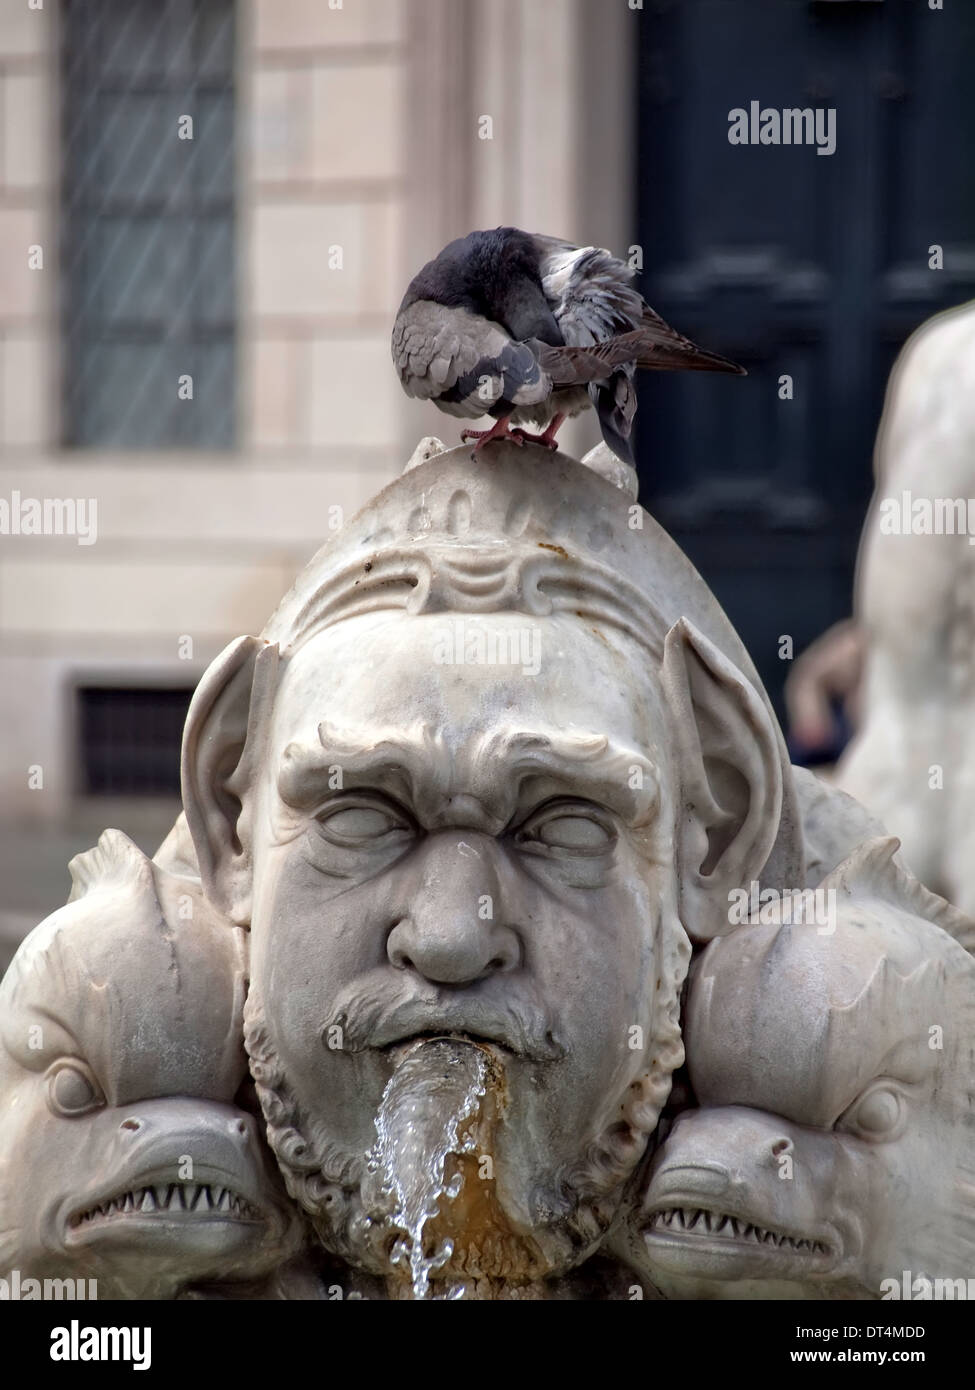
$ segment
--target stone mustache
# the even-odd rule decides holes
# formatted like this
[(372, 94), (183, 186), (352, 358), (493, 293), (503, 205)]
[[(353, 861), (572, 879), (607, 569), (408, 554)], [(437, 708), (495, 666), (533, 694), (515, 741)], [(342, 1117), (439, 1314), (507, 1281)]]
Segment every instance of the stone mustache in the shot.
[[(259, 638), (237, 638), (203, 675), (186, 720), (182, 773), (184, 815), (152, 862), (114, 830), (75, 867), (75, 899), (28, 937), (0, 988), (0, 1245), (4, 1266), (38, 1278), (80, 1272), (121, 1297), (464, 1298), (802, 1297), (832, 1279), (840, 1297), (878, 1296), (890, 1261), (938, 1262), (938, 1249), (915, 1235), (936, 1219), (953, 1232), (971, 1130), (959, 1068), (971, 1036), (971, 924), (885, 859), (868, 874), (843, 865), (878, 829), (856, 804), (791, 768), (768, 698), (736, 633), (688, 559), (618, 485), (565, 456), (496, 445), (479, 460), (432, 447), (313, 558)], [(882, 1165), (876, 1133), (853, 1132), (803, 1078), (765, 1076), (759, 1059), (783, 1017), (814, 1018), (823, 998), (876, 1082), (896, 1051), (896, 1082), (862, 1106), (868, 1132), (909, 1093), (918, 1103), (904, 1140), (909, 1168), (928, 1142), (939, 1148), (938, 1183), (914, 1185), (907, 1214), (848, 1195), (850, 1239), (831, 1241), (830, 1189), (817, 1168), (836, 1152)], [(779, 902), (823, 880), (846, 893), (833, 944), (811, 924), (736, 923), (728, 904), (745, 889)], [(668, 1172), (754, 1173), (738, 1216), (708, 1193), (666, 1189)], [(894, 1039), (877, 999), (877, 973), (919, 1001)], [(762, 1168), (771, 1133), (795, 1147), (794, 1180), (774, 1186)], [(817, 1033), (837, 1096), (860, 1082)], [(755, 1229), (790, 1239), (784, 1250), (756, 1252)], [(854, 950), (856, 914), (870, 915), (870, 949)], [(933, 1062), (926, 1029), (935, 1024), (948, 1041)], [(772, 989), (754, 959), (775, 958)]]

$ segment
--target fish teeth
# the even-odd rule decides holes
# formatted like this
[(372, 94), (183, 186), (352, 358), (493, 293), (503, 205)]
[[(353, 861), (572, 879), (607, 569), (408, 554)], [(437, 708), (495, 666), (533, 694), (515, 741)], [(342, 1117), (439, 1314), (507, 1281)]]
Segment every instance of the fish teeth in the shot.
[(231, 1195), (229, 1189), (222, 1189), (217, 1206), (218, 1210), (229, 1213), (231, 1209), (230, 1205)]
[[(703, 1208), (668, 1207), (656, 1210), (650, 1217), (650, 1229), (715, 1235), (734, 1239), (764, 1248), (785, 1250), (801, 1254), (826, 1255), (829, 1248), (821, 1242), (765, 1228), (725, 1213)], [(250, 1214), (250, 1208), (244, 1200), (235, 1198), (230, 1209)]]
[[(725, 1213), (703, 1208), (671, 1207), (656, 1210), (650, 1217), (650, 1229), (722, 1236), (764, 1248), (785, 1250), (801, 1254), (822, 1255), (828, 1253), (826, 1246), (821, 1242), (768, 1229)], [(220, 1190), (218, 1209), (248, 1216), (252, 1215), (249, 1205), (235, 1194), (230, 1194), (229, 1209), (227, 1203), (228, 1191)]]
[(153, 1189), (148, 1187), (144, 1189), (140, 1206), (140, 1210), (144, 1212), (151, 1212), (157, 1209), (156, 1197)]

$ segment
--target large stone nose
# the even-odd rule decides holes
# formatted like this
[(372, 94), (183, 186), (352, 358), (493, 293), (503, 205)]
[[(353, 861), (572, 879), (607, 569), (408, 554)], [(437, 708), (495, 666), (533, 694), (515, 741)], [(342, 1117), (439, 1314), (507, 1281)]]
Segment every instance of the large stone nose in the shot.
[(432, 834), (424, 847), (421, 870), (407, 913), (395, 924), (387, 940), (388, 959), (399, 969), (413, 970), (435, 984), (467, 985), (498, 971), (514, 968), (521, 960), (520, 938), (505, 919), (496, 859), (497, 847), (489, 835), (450, 830)]

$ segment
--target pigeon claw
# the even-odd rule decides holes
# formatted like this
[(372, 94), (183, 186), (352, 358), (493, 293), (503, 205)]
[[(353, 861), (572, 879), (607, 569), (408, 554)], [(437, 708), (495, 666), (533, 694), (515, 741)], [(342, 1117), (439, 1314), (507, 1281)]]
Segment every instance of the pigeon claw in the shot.
[(476, 441), (473, 453), (475, 455), (490, 442), (501, 441), (511, 442), (521, 447), (524, 442), (521, 431), (512, 432), (508, 428), (509, 415), (498, 419), (490, 430), (483, 431), (471, 429), (464, 429), (461, 433), (461, 438), (464, 443), (472, 439)]
[(564, 414), (560, 413), (555, 415), (544, 432), (539, 434), (534, 434), (519, 428), (513, 431), (513, 437), (519, 436), (521, 441), (540, 445), (554, 451), (558, 450), (557, 433), (565, 418)]

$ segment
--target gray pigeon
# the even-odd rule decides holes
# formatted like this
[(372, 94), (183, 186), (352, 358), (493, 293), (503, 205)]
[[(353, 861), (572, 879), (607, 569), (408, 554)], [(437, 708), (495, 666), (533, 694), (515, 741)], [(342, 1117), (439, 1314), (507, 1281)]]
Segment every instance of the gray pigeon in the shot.
[[(633, 465), (629, 436), (637, 402), (633, 379), (636, 367), (658, 370), (699, 370), (746, 374), (740, 365), (700, 348), (668, 326), (632, 287), (633, 270), (607, 251), (509, 227), (472, 233), (447, 245), (412, 281), (401, 304), (392, 331), (392, 356), (404, 390), (412, 397), (431, 400), (448, 414), (472, 419), (487, 413), (497, 420), (488, 431), (464, 429), (462, 439), (476, 439), (475, 452), (493, 440), (529, 441), (556, 448), (556, 434), (564, 419), (594, 405), (605, 442), (618, 457)], [(540, 435), (509, 427), (512, 422), (546, 427)]]

